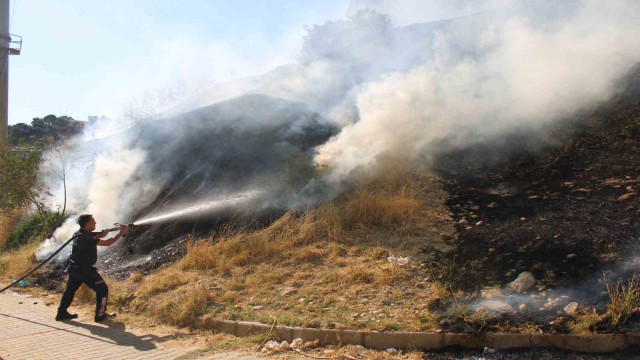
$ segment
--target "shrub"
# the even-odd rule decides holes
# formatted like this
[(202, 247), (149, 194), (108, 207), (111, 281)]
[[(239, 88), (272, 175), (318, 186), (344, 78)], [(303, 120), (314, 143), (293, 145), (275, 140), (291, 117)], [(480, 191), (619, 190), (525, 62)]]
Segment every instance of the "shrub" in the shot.
[(41, 241), (46, 237), (50, 235), (49, 232), (53, 229), (61, 225), (65, 218), (58, 212), (47, 212), (42, 215), (38, 214), (31, 215), (19, 222), (15, 230), (10, 235), (7, 241), (3, 244), (2, 249), (4, 250), (15, 249), (28, 244)]

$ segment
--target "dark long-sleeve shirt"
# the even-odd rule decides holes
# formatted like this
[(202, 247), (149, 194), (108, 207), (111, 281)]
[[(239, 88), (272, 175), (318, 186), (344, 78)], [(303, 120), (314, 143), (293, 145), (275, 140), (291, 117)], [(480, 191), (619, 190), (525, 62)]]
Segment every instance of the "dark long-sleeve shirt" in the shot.
[(96, 236), (100, 234), (99, 232), (92, 232), (80, 230), (73, 234), (72, 251), (69, 260), (69, 270), (88, 270), (93, 268), (97, 260), (97, 244), (100, 239)]

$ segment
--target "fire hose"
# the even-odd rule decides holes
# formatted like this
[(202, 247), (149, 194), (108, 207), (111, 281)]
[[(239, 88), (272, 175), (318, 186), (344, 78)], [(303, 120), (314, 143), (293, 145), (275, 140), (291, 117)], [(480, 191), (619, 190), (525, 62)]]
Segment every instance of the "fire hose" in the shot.
[[(7, 286), (1, 289), (0, 288), (0, 293), (1, 293), (18, 283), (33, 273), (49, 261), (56, 255), (65, 247), (72, 241), (75, 239), (72, 237), (60, 247), (53, 253), (38, 265), (23, 276), (19, 279), (12, 282)], [(120, 230), (124, 224), (115, 223), (113, 228), (107, 229), (110, 232)], [(127, 224), (126, 226), (130, 227), (134, 226), (134, 224)]]

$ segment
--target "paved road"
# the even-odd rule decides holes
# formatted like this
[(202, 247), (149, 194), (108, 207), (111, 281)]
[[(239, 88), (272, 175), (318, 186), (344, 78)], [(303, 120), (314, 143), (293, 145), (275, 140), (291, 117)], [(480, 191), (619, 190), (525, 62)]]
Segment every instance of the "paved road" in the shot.
[[(146, 333), (134, 333), (126, 330), (121, 324), (113, 323), (109, 325), (96, 323), (91, 320), (56, 322), (54, 319), (56, 306), (45, 306), (42, 299), (28, 298), (22, 297), (10, 291), (0, 294), (0, 359), (12, 360), (63, 359), (67, 360), (104, 359), (114, 360), (123, 359), (131, 360), (154, 359), (173, 359), (195, 349), (178, 344), (173, 336), (158, 336)], [(197, 360), (254, 360), (259, 358), (237, 352), (228, 352), (199, 358)]]

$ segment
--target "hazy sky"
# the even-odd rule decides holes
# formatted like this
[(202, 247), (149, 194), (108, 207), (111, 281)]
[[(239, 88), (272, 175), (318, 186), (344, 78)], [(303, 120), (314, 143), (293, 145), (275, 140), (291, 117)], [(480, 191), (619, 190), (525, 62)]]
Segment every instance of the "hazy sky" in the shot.
[(9, 123), (30, 122), (32, 118), (50, 114), (71, 116), (79, 120), (86, 120), (89, 115), (119, 117), (132, 97), (169, 88), (176, 82), (191, 81), (223, 82), (266, 72), (274, 68), (294, 61), (305, 33), (304, 26), (342, 19), (358, 8), (365, 6), (388, 12), (397, 25), (456, 16), (483, 9), (503, 0), (108, 0), (11, 0), (11, 33), (23, 36), (22, 55), (10, 57)]
[(208, 80), (222, 82), (241, 77), (261, 73), (294, 60), (304, 34), (304, 26), (345, 17), (349, 0), (174, 0), (11, 0), (12, 14), (11, 33), (23, 36), (22, 55), (10, 57), (9, 123), (30, 122), (32, 118), (50, 114), (71, 116), (79, 120), (86, 120), (89, 115), (119, 116), (129, 96), (169, 86), (172, 82), (188, 79)]

